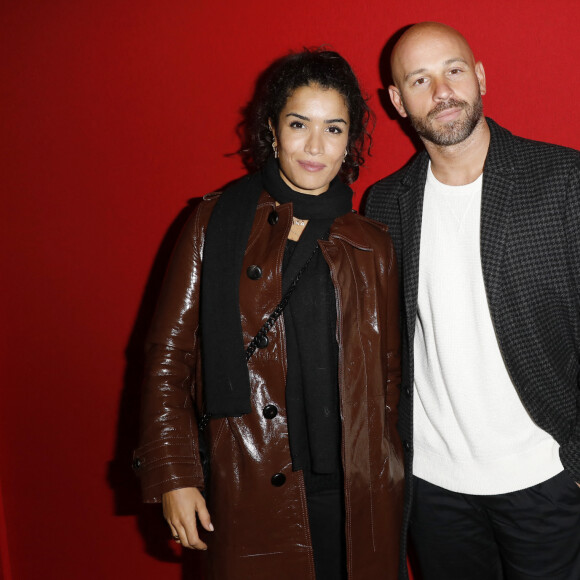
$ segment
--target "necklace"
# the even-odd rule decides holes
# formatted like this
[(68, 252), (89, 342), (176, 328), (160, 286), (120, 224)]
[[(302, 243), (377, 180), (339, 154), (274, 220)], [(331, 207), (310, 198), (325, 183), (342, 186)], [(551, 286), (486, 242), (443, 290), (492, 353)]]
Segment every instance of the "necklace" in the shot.
[(301, 220), (295, 217), (292, 218), (295, 225), (301, 226), (305, 226), (307, 220)]

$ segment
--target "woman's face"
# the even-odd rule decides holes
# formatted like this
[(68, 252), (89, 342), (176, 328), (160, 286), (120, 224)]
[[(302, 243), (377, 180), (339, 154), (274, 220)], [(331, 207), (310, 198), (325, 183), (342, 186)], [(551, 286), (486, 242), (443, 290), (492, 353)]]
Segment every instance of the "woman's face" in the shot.
[(334, 89), (324, 89), (316, 85), (298, 87), (289, 98), (281, 113), (276, 126), (272, 123), (272, 128), (277, 144), (281, 177), (291, 188), (298, 192), (315, 195), (325, 192), (333, 178), (338, 174), (346, 152), (350, 121), (346, 104), (341, 94)]

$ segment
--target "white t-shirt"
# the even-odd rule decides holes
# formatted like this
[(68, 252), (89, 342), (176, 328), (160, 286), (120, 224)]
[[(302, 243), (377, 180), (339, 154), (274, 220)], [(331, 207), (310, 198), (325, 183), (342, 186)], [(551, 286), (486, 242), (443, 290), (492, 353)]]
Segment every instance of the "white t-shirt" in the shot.
[(530, 487), (548, 479), (563, 470), (556, 441), (534, 423), (526, 411), (508, 374), (497, 342), (485, 292), (480, 255), (480, 219), (482, 175), (473, 183), (462, 186), (448, 186), (437, 181), (429, 166), (423, 209), (420, 254), (418, 306), (414, 342), (415, 364), (414, 397), (414, 475), (451, 491), (481, 495), (500, 494)]

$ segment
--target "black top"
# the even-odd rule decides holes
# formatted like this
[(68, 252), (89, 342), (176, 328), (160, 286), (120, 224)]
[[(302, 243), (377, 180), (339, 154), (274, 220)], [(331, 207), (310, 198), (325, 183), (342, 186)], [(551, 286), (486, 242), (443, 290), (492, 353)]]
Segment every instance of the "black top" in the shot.
[[(318, 394), (322, 397), (322, 408), (331, 410), (331, 423), (320, 421), (320, 417), (314, 416), (306, 412), (309, 398), (308, 393), (304, 393), (304, 381), (300, 380), (297, 397), (287, 401), (289, 435), (294, 469), (303, 469), (307, 493), (329, 489), (342, 489), (341, 444), (341, 428), (339, 408), (338, 374), (338, 345), (336, 341), (336, 315), (335, 294), (329, 271), (326, 266), (325, 285), (326, 295), (322, 301), (333, 308), (320, 309), (317, 314), (323, 313), (325, 320), (319, 320), (309, 328), (309, 334), (315, 342), (327, 341), (332, 343), (329, 350), (332, 354), (332, 364), (336, 364), (335, 368), (328, 368), (328, 379), (333, 381), (335, 388)], [(300, 310), (310, 319), (316, 320), (315, 313), (303, 312), (313, 308), (312, 300), (304, 301), (304, 293), (297, 292), (302, 280), (290, 300), (293, 312)], [(330, 467), (323, 467), (324, 473), (317, 472), (312, 460), (312, 455), (331, 457)], [(288, 240), (285, 249), (283, 263), (283, 272), (285, 271), (297, 245), (296, 241)], [(309, 360), (310, 353), (306, 352), (303, 341), (297, 340), (298, 355), (303, 364), (308, 361), (310, 366), (319, 362)], [(288, 349), (288, 365), (295, 364), (290, 349)], [(299, 456), (296, 447), (305, 449), (306, 457)], [(285, 310), (285, 324), (288, 324), (288, 317)]]

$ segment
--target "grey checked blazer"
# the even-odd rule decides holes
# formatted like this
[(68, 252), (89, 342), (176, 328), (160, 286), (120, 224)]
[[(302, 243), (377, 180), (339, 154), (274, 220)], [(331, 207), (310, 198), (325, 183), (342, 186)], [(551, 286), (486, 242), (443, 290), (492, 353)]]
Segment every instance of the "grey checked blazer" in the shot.
[[(580, 151), (516, 137), (488, 118), (491, 140), (483, 175), (480, 242), (484, 282), (492, 319), (505, 364), (521, 400), (534, 421), (560, 444), (560, 459), (571, 476), (580, 483)], [(402, 394), (399, 406), (399, 430), (406, 453), (406, 500), (401, 558), (401, 578), (408, 578), (405, 565), (406, 537), (412, 498), (412, 474), (413, 343), (417, 308), (422, 207), (429, 157), (423, 150), (402, 169), (371, 187), (365, 208), (365, 215), (388, 224), (398, 260), (402, 302), (403, 364)]]

